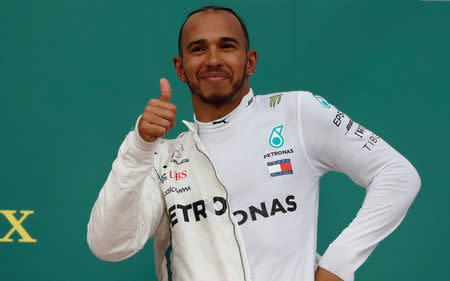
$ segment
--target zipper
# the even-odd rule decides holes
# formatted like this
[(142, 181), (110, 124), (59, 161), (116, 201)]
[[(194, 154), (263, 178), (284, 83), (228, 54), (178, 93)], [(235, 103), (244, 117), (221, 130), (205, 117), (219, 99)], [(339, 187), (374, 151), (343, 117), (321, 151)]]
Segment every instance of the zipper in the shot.
[(166, 250), (165, 257), (166, 255), (166, 268), (168, 276), (168, 281), (172, 281), (173, 280), (172, 277), (171, 262), (170, 258), (172, 250), (172, 233), (171, 228), (169, 225), (170, 238), (169, 245), (167, 249)]
[(198, 151), (205, 155), (205, 156), (209, 161), (214, 170), (216, 178), (221, 185), (224, 189), (226, 194), (226, 201), (228, 205), (227, 212), (228, 210), (228, 216), (232, 225), (233, 225), (233, 233), (235, 237), (236, 242), (238, 246), (240, 258), (241, 258), (241, 263), (244, 276), (244, 281), (246, 280), (245, 272), (245, 268), (243, 263), (243, 259), (241, 249), (241, 247), (238, 241), (236, 234), (236, 227), (231, 218), (231, 212), (230, 207), (228, 203), (228, 192), (226, 188), (219, 178), (215, 167), (208, 155), (198, 147), (197, 142), (194, 141), (196, 147)]

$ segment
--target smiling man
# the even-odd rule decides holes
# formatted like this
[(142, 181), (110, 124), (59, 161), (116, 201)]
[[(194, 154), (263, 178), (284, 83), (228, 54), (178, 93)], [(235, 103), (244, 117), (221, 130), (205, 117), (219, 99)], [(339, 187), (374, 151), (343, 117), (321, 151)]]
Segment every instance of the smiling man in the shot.
[[(179, 80), (189, 85), (195, 115), (193, 123), (184, 121), (189, 130), (173, 140), (161, 139), (175, 124), (176, 106), (170, 102), (171, 90), (167, 79), (160, 80), (160, 99), (151, 99), (139, 119), (135, 130), (130, 132), (121, 146), (111, 171), (93, 207), (88, 225), (88, 243), (94, 254), (102, 260), (117, 261), (130, 257), (142, 248), (149, 238), (154, 237), (156, 273), (160, 280), (254, 280), (352, 281), (356, 270), (369, 256), (378, 243), (399, 226), (420, 188), (420, 177), (410, 162), (378, 136), (353, 120), (321, 97), (305, 91), (282, 92), (255, 96), (247, 81), (256, 69), (257, 53), (251, 50), (246, 26), (231, 9), (207, 6), (191, 13), (181, 28), (179, 36), (179, 56), (173, 59)], [(316, 254), (317, 225), (320, 177), (329, 171), (337, 171), (347, 175), (357, 184), (367, 189), (366, 197), (354, 219), (327, 249), (322, 258)]]
[(255, 50), (249, 50), (249, 41), (246, 29), (234, 13), (224, 10), (205, 9), (200, 12), (196, 12), (190, 15), (181, 29), (179, 40), (179, 57), (174, 58), (175, 67), (179, 78), (189, 86), (193, 103), (195, 115), (199, 121), (211, 121), (224, 116), (238, 106), (242, 99), (249, 91), (248, 77), (252, 75), (256, 67), (257, 55)]

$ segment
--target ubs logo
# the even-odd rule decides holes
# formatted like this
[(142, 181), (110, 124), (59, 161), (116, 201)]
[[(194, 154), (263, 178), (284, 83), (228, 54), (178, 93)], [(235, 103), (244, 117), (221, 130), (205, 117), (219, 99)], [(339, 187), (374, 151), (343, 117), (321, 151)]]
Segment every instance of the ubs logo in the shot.
[(187, 177), (187, 171), (185, 170), (181, 171), (183, 172), (170, 171), (170, 178), (175, 179), (177, 181), (181, 179), (183, 179)]
[(7, 220), (11, 224), (12, 228), (8, 231), (4, 237), (0, 238), (0, 242), (14, 242), (14, 240), (10, 238), (13, 233), (16, 232), (22, 237), (17, 242), (24, 243), (35, 243), (38, 241), (31, 237), (22, 224), (27, 217), (31, 214), (35, 214), (33, 210), (19, 210), (22, 215), (19, 220), (15, 216), (16, 212), (17, 214), (16, 210), (0, 210), (0, 212)]

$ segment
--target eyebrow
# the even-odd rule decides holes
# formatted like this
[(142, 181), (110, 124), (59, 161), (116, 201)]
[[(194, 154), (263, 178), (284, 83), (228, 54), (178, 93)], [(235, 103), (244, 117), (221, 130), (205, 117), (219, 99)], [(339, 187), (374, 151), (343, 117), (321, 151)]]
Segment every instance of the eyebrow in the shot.
[(193, 45), (201, 44), (205, 44), (207, 41), (204, 39), (197, 39), (199, 40), (191, 41), (187, 46), (188, 51)]
[(237, 39), (233, 37), (221, 37), (220, 40), (222, 42), (230, 42), (228, 41), (234, 42), (239, 45), (239, 43)]
[[(232, 37), (222, 37), (218, 40), (222, 43), (225, 42), (230, 42), (230, 41), (235, 43), (239, 45), (239, 41), (236, 38)], [(207, 40), (203, 39), (197, 39), (199, 40), (191, 41), (187, 46), (188, 51), (193, 45), (202, 44), (206, 44), (207, 42)]]

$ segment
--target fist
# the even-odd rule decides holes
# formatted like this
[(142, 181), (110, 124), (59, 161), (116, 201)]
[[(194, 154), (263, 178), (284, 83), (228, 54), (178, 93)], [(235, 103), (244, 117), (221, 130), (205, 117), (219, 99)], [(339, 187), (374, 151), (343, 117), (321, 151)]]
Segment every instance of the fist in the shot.
[(171, 93), (171, 88), (167, 79), (161, 77), (160, 82), (160, 95), (159, 99), (151, 99), (148, 103), (138, 123), (138, 131), (140, 136), (147, 142), (153, 142), (158, 138), (162, 138), (171, 129), (175, 126), (176, 106), (170, 103)]

